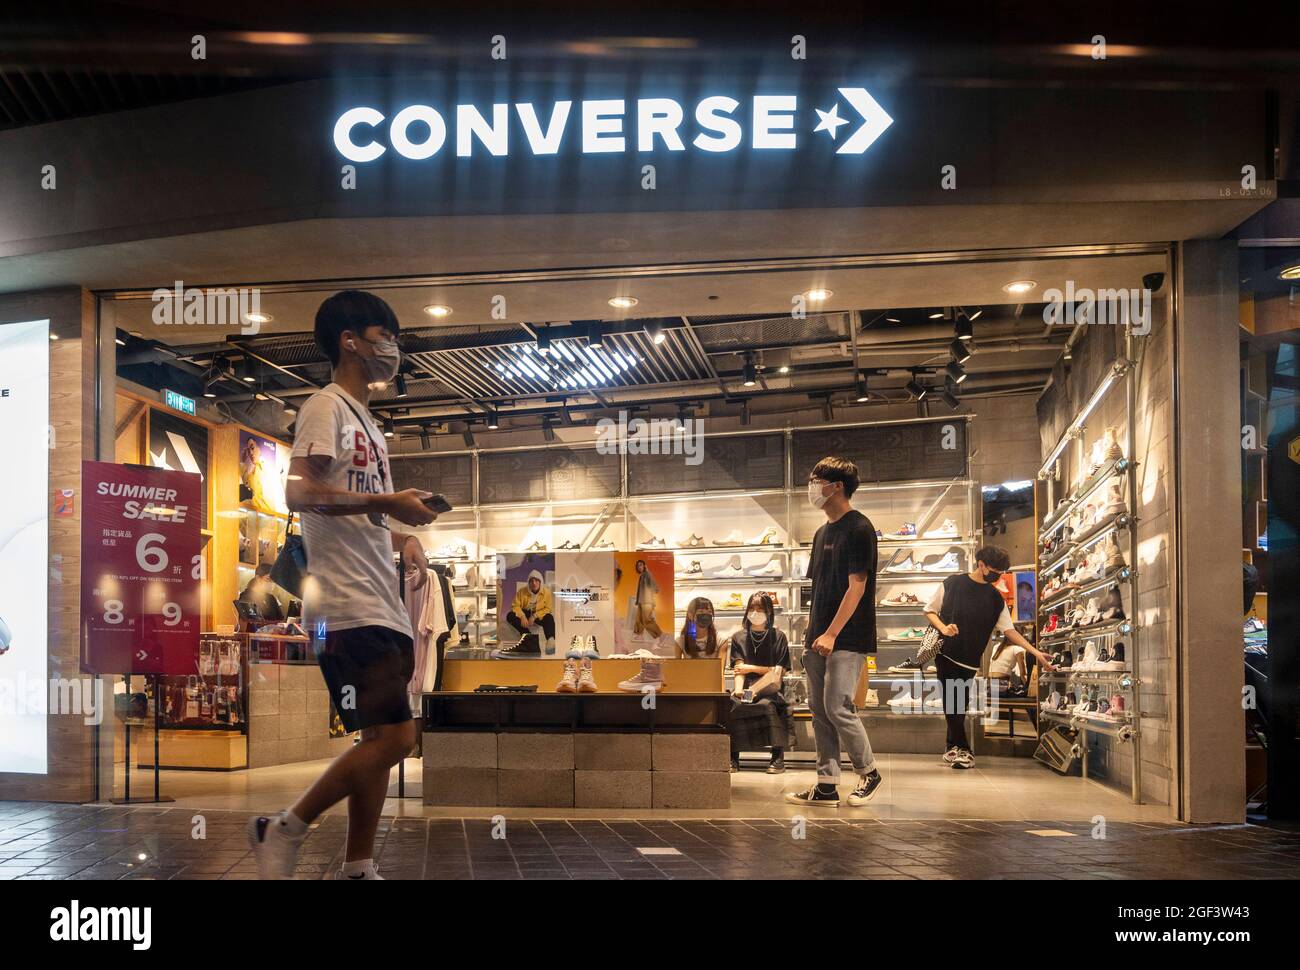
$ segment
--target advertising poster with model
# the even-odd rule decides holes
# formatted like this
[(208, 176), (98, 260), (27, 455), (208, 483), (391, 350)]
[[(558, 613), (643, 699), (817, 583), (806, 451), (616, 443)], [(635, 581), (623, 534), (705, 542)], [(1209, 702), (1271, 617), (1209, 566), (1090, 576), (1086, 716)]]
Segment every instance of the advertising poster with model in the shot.
[(615, 633), (615, 653), (629, 653), (642, 650), (665, 657), (677, 656), (673, 627), (674, 617), (674, 558), (671, 552), (646, 552), (616, 553), (614, 602), (616, 614)]
[(47, 774), (46, 698), (48, 693), (47, 594), (48, 519), (51, 500), (49, 484), (49, 322), (37, 321), (0, 326), (0, 425), (6, 429), (6, 463), (8, 468), (0, 513), (0, 772)]
[(492, 652), (493, 659), (537, 659), (556, 656), (556, 619), (554, 590), (555, 584), (556, 556), (550, 553), (514, 553), (497, 556), (498, 594), (498, 648)]
[(82, 574), (82, 670), (91, 673), (186, 675), (197, 672), (202, 564), (199, 507), (203, 481), (196, 474), (137, 466), (88, 461), (83, 463)]
[(593, 650), (601, 657), (613, 652), (613, 634), (615, 623), (613, 598), (614, 554), (609, 552), (584, 552), (580, 553), (560, 553), (555, 556), (555, 597), (558, 616), (557, 639), (565, 649)]
[(239, 448), (240, 484), (239, 497), (242, 504), (259, 512), (285, 515), (288, 511), (285, 496), (285, 484), (288, 472), (289, 449), (263, 437), (241, 430)]

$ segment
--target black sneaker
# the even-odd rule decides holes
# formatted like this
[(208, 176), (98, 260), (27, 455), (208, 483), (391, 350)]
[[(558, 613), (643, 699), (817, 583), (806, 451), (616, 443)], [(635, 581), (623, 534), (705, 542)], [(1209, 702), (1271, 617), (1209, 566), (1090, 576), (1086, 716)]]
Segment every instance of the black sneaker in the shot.
[(493, 651), (490, 656), (494, 659), (541, 659), (540, 638), (535, 634), (526, 634), (514, 645)]
[(922, 671), (922, 664), (915, 658), (910, 658), (888, 668), (886, 673), (897, 674), (912, 674)]
[(787, 802), (800, 805), (811, 805), (823, 807), (838, 807), (840, 803), (838, 791), (831, 793), (824, 793), (815, 785), (809, 789), (794, 793), (786, 793), (784, 797)]
[(771, 774), (777, 774), (784, 773), (785, 769), (783, 754), (774, 754), (771, 759), (766, 769), (766, 773)]
[(848, 805), (855, 807), (864, 805), (871, 799), (883, 780), (879, 771), (873, 769), (871, 773), (865, 776), (859, 776), (858, 785), (848, 797)]

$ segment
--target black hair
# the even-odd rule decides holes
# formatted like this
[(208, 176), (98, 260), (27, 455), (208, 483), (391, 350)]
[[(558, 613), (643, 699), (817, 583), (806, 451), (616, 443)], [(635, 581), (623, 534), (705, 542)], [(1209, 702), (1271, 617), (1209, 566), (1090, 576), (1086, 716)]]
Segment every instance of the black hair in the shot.
[(766, 615), (767, 621), (765, 629), (770, 630), (774, 627), (774, 605), (770, 596), (763, 592), (754, 592), (746, 602), (745, 613), (742, 622), (743, 626), (747, 633), (751, 630), (751, 624), (747, 615), (756, 598), (761, 608)]
[(345, 290), (334, 294), (323, 301), (316, 314), (314, 330), (315, 342), (323, 354), (329, 359), (331, 366), (337, 366), (340, 357), (339, 344), (341, 334), (346, 330), (361, 335), (368, 326), (379, 326), (391, 333), (394, 337), (398, 336), (400, 328), (396, 315), (387, 302), (372, 293), (358, 290)]
[(831, 456), (827, 456), (819, 461), (812, 470), (809, 478), (818, 478), (830, 483), (838, 482), (842, 484), (845, 498), (850, 498), (858, 488), (860, 482), (858, 469), (855, 463), (847, 459)]
[(696, 597), (688, 603), (682, 630), (683, 652), (689, 658), (709, 658), (717, 656), (718, 652), (716, 621), (710, 624), (702, 645), (699, 641), (699, 629), (697, 624), (693, 635), (690, 631), (699, 613), (706, 612), (713, 618), (715, 612), (713, 603), (706, 597)]
[(979, 548), (975, 555), (976, 562), (982, 562), (989, 568), (1001, 572), (1006, 572), (1010, 566), (1010, 558), (1008, 552), (1001, 547), (989, 545)]

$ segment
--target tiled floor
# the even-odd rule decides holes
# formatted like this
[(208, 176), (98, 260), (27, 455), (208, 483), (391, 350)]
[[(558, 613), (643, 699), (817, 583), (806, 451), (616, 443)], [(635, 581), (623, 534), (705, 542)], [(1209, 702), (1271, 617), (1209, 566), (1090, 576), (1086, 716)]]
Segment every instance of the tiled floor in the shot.
[[(494, 823), (490, 818), (385, 818), (376, 858), (387, 879), (701, 879), (834, 878), (921, 879), (982, 878), (1113, 879), (1300, 878), (1300, 832), (1248, 826), (1189, 827), (1128, 822), (1109, 822), (1104, 838), (1094, 838), (1091, 824), (1047, 819), (1032, 821), (892, 820), (832, 813), (800, 821), (786, 818), (715, 819), (517, 819)], [(245, 812), (166, 808), (0, 803), (0, 879), (251, 879), (256, 874), (244, 839)], [(343, 817), (329, 814), (310, 832), (300, 858), (299, 879), (329, 878), (338, 866), (345, 834)], [(200, 814), (206, 838), (194, 837)]]

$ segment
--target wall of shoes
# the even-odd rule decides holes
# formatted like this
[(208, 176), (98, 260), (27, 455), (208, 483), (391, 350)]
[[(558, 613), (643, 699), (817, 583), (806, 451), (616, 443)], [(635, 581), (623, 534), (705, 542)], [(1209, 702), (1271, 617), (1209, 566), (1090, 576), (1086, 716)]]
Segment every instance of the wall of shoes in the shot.
[[(1136, 508), (1137, 466), (1132, 457), (1133, 369), (1123, 360), (1111, 369), (1063, 435), (1042, 472), (1036, 513), (1038, 558), (1038, 646), (1051, 655), (1057, 671), (1039, 674), (1040, 732), (1062, 724), (1078, 738), (1072, 749), (1088, 777), (1089, 734), (1106, 735), (1137, 746), (1140, 693), (1138, 633), (1134, 615), (1138, 596)], [(1140, 757), (1133, 757), (1132, 797), (1140, 799)]]
[[(600, 455), (590, 446), (473, 453), (468, 492), (473, 501), (443, 516), (420, 536), (432, 561), (450, 564), (461, 640), (451, 643), (447, 658), (486, 659), (496, 644), (496, 553), (591, 550), (651, 550), (672, 552), (675, 560), (675, 632), (680, 632), (689, 604), (701, 598), (712, 603), (721, 643), (740, 626), (747, 597), (760, 590), (774, 597), (778, 626), (788, 635), (797, 667), (788, 677), (786, 693), (798, 706), (807, 703), (799, 659), (807, 624), (810, 587), (806, 575), (813, 534), (825, 518), (806, 502), (806, 479), (814, 462), (829, 453), (856, 461), (863, 480), (852, 504), (871, 519), (879, 534), (877, 668), (872, 681), (888, 681), (869, 693), (866, 706), (882, 714), (942, 713), (934, 679), (910, 662), (926, 626), (921, 608), (946, 577), (968, 569), (983, 524), (979, 485), (968, 477), (967, 417), (706, 436), (697, 462), (687, 463), (681, 455)], [(440, 490), (439, 464), (464, 477), (466, 453), (393, 458), (395, 486)], [(484, 474), (495, 480), (485, 489)]]

